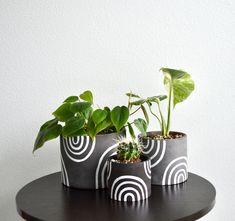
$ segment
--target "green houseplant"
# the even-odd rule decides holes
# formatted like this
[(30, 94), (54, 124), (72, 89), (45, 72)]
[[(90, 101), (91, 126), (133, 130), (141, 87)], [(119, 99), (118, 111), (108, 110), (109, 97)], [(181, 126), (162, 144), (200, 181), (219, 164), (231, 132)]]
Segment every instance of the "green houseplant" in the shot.
[(108, 174), (107, 179), (108, 193), (110, 198), (114, 200), (121, 201), (138, 201), (143, 200), (147, 198), (151, 195), (151, 173), (150, 162), (149, 158), (142, 154), (142, 146), (133, 140), (125, 140), (120, 141), (117, 148), (117, 154), (109, 158), (108, 163)]
[(61, 160), (62, 170), (62, 181), (64, 185), (77, 188), (92, 189), (105, 188), (106, 162), (107, 158), (114, 153), (118, 138), (121, 136), (125, 136), (125, 129), (128, 125), (130, 129), (132, 123), (127, 123), (130, 114), (129, 112), (129, 108), (125, 106), (117, 106), (111, 109), (108, 107), (101, 108), (94, 106), (93, 95), (91, 91), (87, 90), (78, 96), (71, 96), (64, 100), (64, 101), (53, 113), (54, 118), (48, 121), (41, 126), (35, 141), (33, 152), (40, 148), (48, 141), (60, 137)]
[[(151, 158), (152, 178), (152, 184), (165, 185), (177, 184), (186, 181), (188, 176), (187, 167), (187, 137), (185, 133), (170, 131), (170, 127), (172, 111), (178, 103), (182, 102), (187, 99), (194, 89), (194, 83), (189, 74), (182, 70), (167, 68), (161, 68), (164, 78), (164, 85), (169, 95), (161, 95), (143, 98), (135, 94), (128, 93), (130, 107), (137, 106), (137, 110), (143, 107), (144, 105), (148, 107), (148, 112), (144, 111), (147, 118), (149, 113), (153, 115), (157, 120), (160, 126), (160, 131), (155, 131), (139, 134), (139, 140), (143, 145), (143, 152), (147, 154)], [(161, 102), (167, 99), (167, 114), (164, 116), (161, 106)]]

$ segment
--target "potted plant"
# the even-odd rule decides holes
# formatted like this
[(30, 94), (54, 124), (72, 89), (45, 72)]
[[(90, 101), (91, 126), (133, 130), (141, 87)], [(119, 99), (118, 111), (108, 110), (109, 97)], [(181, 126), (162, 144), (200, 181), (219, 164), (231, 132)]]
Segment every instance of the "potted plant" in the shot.
[[(187, 137), (185, 133), (173, 131), (170, 131), (170, 126), (172, 109), (179, 103), (184, 101), (191, 93), (194, 89), (194, 83), (190, 75), (186, 71), (167, 68), (160, 68), (164, 75), (164, 84), (168, 92), (168, 96), (164, 95), (155, 96), (146, 98), (142, 98), (136, 94), (128, 93), (130, 107), (138, 106), (137, 110), (147, 105), (149, 111), (157, 120), (161, 129), (160, 131), (152, 131), (139, 135), (139, 141), (143, 146), (143, 153), (150, 157), (151, 161), (152, 177), (152, 184), (161, 185), (169, 185), (181, 183), (187, 180), (188, 176), (187, 155)], [(161, 101), (166, 99), (168, 99), (167, 116), (166, 121), (161, 108)], [(131, 98), (137, 99), (132, 102)], [(148, 117), (146, 110), (144, 114)]]
[(119, 201), (138, 201), (143, 200), (147, 198), (151, 195), (151, 174), (150, 161), (148, 157), (143, 155), (141, 151), (141, 146), (137, 143), (135, 141), (121, 140), (117, 148), (117, 155), (111, 156), (108, 161), (108, 174), (107, 178), (108, 194), (111, 199)]
[(115, 152), (117, 144), (117, 139), (121, 136), (125, 136), (125, 125), (129, 116), (129, 111), (127, 107), (123, 106), (116, 106), (111, 111), (109, 107), (99, 108), (95, 108), (93, 101), (93, 95), (91, 91), (85, 91), (79, 96), (71, 96), (64, 100), (63, 104), (56, 109), (53, 113), (54, 118), (42, 125), (38, 133), (34, 146), (33, 152), (43, 146), (46, 141), (54, 139), (60, 136), (61, 161), (62, 169), (62, 182), (64, 185), (76, 188), (93, 189), (105, 188), (106, 164), (107, 158)]
[[(71, 96), (64, 100), (63, 104), (58, 107), (53, 113), (54, 118), (48, 121), (41, 126), (35, 141), (33, 152), (42, 147), (44, 143), (60, 136), (61, 163), (62, 173), (62, 183), (66, 186), (85, 189), (97, 189), (106, 187), (106, 176), (107, 160), (109, 156), (115, 154), (118, 143), (118, 139), (125, 136), (125, 129), (128, 125), (128, 128), (133, 130), (132, 126), (127, 121), (132, 113), (129, 113), (129, 108), (125, 106), (115, 106), (112, 110), (108, 107), (100, 108), (95, 106), (93, 100), (93, 95), (91, 91), (85, 91), (79, 96)], [(139, 128), (143, 128), (145, 121), (141, 119), (137, 119), (135, 122)]]

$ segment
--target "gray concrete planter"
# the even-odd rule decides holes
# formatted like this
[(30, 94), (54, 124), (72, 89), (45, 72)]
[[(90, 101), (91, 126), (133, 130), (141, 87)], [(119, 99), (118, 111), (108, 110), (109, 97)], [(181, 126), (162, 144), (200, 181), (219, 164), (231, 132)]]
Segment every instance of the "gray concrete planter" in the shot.
[(108, 161), (108, 172), (107, 178), (108, 194), (111, 199), (119, 201), (139, 201), (143, 200), (147, 198), (151, 195), (151, 167), (149, 158), (145, 156), (142, 156), (142, 161), (135, 163), (119, 163), (113, 160), (118, 158), (115, 156), (111, 156)]
[[(173, 133), (182, 134), (183, 136), (179, 138), (174, 139), (170, 139), (160, 140), (153, 139), (139, 135), (139, 141), (143, 146), (143, 153), (147, 155), (151, 160), (152, 180), (152, 184), (159, 185), (169, 185), (178, 184), (186, 181), (188, 177), (187, 154), (187, 135), (179, 132), (170, 132)], [(152, 131), (147, 133), (148, 135), (153, 134), (159, 133), (161, 132), (156, 132)]]
[(69, 187), (85, 189), (95, 189), (106, 188), (107, 162), (108, 157), (116, 153), (117, 141), (120, 136), (126, 136), (124, 132), (120, 135), (116, 133), (112, 133), (103, 135), (97, 135), (93, 141), (89, 136), (67, 137), (66, 138), (61, 136), (60, 138), (62, 173), (62, 183)]

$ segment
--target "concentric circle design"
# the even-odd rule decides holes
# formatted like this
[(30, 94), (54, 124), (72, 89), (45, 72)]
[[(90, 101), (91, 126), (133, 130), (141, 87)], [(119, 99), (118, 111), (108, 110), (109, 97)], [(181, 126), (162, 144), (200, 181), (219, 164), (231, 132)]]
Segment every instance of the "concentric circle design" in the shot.
[(187, 180), (188, 176), (188, 170), (187, 161), (187, 157), (183, 156), (181, 157), (179, 157), (171, 161), (167, 166), (164, 172), (162, 181), (162, 185), (169, 185), (181, 183)]
[(140, 177), (128, 175), (124, 175), (115, 179), (113, 183), (112, 183), (110, 195), (111, 199), (117, 200), (120, 201), (139, 201), (148, 198), (148, 189), (146, 184), (143, 179), (140, 178)]
[(61, 156), (61, 169), (62, 183), (67, 186), (69, 186), (69, 182), (68, 175), (64, 162), (62, 155)]
[(107, 165), (108, 165), (107, 161), (109, 157), (115, 154), (116, 154), (116, 148), (118, 145), (119, 144), (115, 144), (111, 146), (103, 153), (98, 162), (96, 170), (96, 174), (95, 179), (96, 189), (103, 188), (107, 187), (106, 186)]
[(166, 141), (162, 139), (162, 140), (144, 139), (143, 140), (140, 136), (139, 141), (140, 143), (143, 147), (143, 153), (150, 157), (151, 161), (151, 168), (156, 167), (162, 160), (165, 154), (166, 150)]
[(86, 160), (90, 157), (94, 150), (96, 141), (94, 137), (94, 139), (93, 142), (89, 136), (79, 136), (77, 137), (63, 137), (62, 140), (65, 152), (68, 158), (73, 161), (79, 163), (77, 162), (82, 162)]

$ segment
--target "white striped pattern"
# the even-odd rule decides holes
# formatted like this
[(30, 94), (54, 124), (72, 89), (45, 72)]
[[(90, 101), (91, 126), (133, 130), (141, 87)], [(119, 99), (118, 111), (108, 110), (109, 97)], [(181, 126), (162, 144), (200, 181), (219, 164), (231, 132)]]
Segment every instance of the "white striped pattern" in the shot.
[(63, 159), (62, 154), (61, 156), (61, 165), (62, 167), (61, 168), (62, 172), (61, 170), (62, 176), (62, 180), (64, 185), (65, 184), (67, 186), (69, 186), (69, 181), (67, 172)]
[(144, 161), (144, 169), (145, 173), (149, 180), (150, 178), (151, 180), (151, 167), (150, 160), (146, 160), (148, 161)]
[[(128, 197), (134, 191), (136, 193), (136, 197), (132, 198), (132, 201), (139, 201), (142, 197), (142, 199), (146, 199), (148, 196), (148, 189), (145, 183), (140, 177), (128, 175), (124, 175), (115, 179), (112, 185), (110, 194), (111, 198), (112, 199), (121, 201), (123, 198), (123, 201), (127, 201)], [(118, 190), (121, 189), (120, 191)]]
[[(183, 156), (181, 157), (179, 157), (171, 161), (166, 168), (164, 172), (162, 181), (162, 185), (166, 185), (177, 184), (179, 179), (181, 178), (176, 178), (179, 176), (183, 177), (183, 182), (188, 179), (188, 174), (187, 157)], [(172, 178), (173, 173), (175, 173), (174, 177)], [(181, 175), (182, 174), (184, 175)]]
[[(77, 147), (75, 147), (73, 142), (74, 138), (72, 137), (62, 138), (64, 148), (65, 152), (69, 159), (70, 159), (75, 162), (82, 162), (86, 160), (90, 157), (94, 150), (96, 141), (94, 137), (94, 139), (92, 143), (90, 145), (90, 137), (88, 136), (78, 136), (77, 139), (76, 145), (79, 141), (80, 138), (81, 144)], [(86, 155), (83, 154), (87, 151)], [(85, 143), (84, 145), (84, 140), (86, 140)]]
[[(106, 161), (108, 157), (115, 154), (116, 152), (116, 148), (118, 145), (118, 143), (116, 143), (108, 148), (102, 155), (99, 160), (98, 164), (97, 165), (96, 171), (95, 180), (96, 189), (103, 188), (105, 188), (105, 183), (106, 185), (105, 178), (105, 172), (107, 167), (107, 163)], [(98, 184), (101, 182), (101, 185)], [(103, 168), (102, 166), (103, 163)]]

